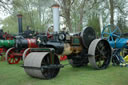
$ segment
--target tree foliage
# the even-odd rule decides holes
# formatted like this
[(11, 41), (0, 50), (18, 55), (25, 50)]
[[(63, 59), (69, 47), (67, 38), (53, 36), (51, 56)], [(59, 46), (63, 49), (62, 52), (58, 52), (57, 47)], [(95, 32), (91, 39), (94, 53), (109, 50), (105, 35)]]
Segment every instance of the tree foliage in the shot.
[[(23, 15), (23, 27), (25, 31), (26, 27), (27, 26), (31, 26), (33, 30), (35, 30), (41, 32), (45, 30), (51, 25), (53, 25), (52, 11), (51, 6), (56, 3), (58, 3), (60, 6), (60, 17), (62, 18), (61, 23), (66, 25), (69, 28), (70, 32), (77, 32), (81, 31), (83, 27), (87, 26), (91, 26), (94, 27), (98, 35), (100, 35), (100, 30), (99, 15), (102, 14), (103, 18), (103, 22), (104, 26), (109, 24), (113, 24), (121, 26), (119, 27), (121, 28), (127, 28), (127, 26), (125, 23), (125, 27), (123, 27), (120, 25), (123, 25), (126, 21), (125, 17), (126, 18), (128, 14), (127, 8), (128, 2), (127, 0), (9, 0), (2, 0), (2, 2), (0, 0), (1, 7), (5, 8), (4, 7), (4, 5), (6, 3), (2, 3), (3, 1), (7, 2), (5, 6), (7, 6), (11, 4), (11, 8), (10, 5), (8, 8), (10, 15), (9, 17), (8, 17), (2, 22), (4, 31), (7, 31), (15, 33), (17, 30), (17, 19), (16, 15), (20, 13)], [(121, 18), (119, 17), (123, 17), (123, 19)], [(13, 30), (10, 30), (11, 29)]]
[[(11, 9), (12, 13), (10, 17), (14, 17), (12, 18), (11, 18), (13, 20), (10, 20), (10, 19), (9, 17), (2, 22), (8, 24), (8, 26), (4, 26), (5, 30), (4, 28), (5, 32), (6, 31), (5, 29), (10, 29), (11, 25), (9, 24), (11, 23), (15, 24), (13, 28), (13, 29), (17, 30), (17, 20), (16, 18), (17, 14), (22, 14), (23, 16), (23, 29), (25, 30), (27, 26), (31, 26), (32, 29), (37, 31), (42, 32), (46, 30), (51, 23), (52, 26), (52, 14), (51, 5), (56, 2), (53, 2), (53, 0), (42, 0), (44, 1), (40, 0), (13, 0), (12, 3), (12, 7)], [(8, 30), (11, 32), (12, 32), (12, 30)], [(9, 22), (6, 22), (7, 21)]]
[(101, 33), (100, 32), (100, 27), (99, 18), (97, 14), (95, 14), (91, 15), (88, 19), (88, 21), (87, 26), (92, 27), (94, 28), (97, 36), (100, 37)]

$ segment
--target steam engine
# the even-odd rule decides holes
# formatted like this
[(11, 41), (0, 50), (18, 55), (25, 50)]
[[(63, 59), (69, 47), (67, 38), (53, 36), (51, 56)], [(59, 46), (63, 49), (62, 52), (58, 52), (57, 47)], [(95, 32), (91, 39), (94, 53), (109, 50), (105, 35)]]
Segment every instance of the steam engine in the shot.
[[(15, 64), (19, 63), (20, 60), (24, 58), (22, 57), (24, 57), (28, 54), (26, 53), (29, 53), (29, 49), (26, 48), (34, 48), (38, 47), (36, 44), (36, 39), (30, 39), (20, 38), (16, 38), (16, 39), (11, 41), (11, 39), (9, 43), (8, 41), (7, 45), (8, 47), (11, 42), (11, 48), (8, 49), (5, 55), (6, 59), (7, 60), (9, 64)], [(5, 40), (4, 42), (6, 42)]]
[(14, 40), (8, 40), (0, 41), (0, 46), (4, 48), (7, 48), (8, 50), (4, 52), (6, 52), (5, 56), (7, 61), (8, 61), (9, 64), (15, 64), (19, 63), (19, 61), (25, 57), (29, 52), (29, 48), (34, 48), (38, 47), (36, 44), (36, 39), (32, 37), (34, 37), (36, 36), (33, 36), (33, 32), (31, 30), (27, 30), (24, 32), (23, 33), (22, 24), (22, 15), (20, 14), (17, 15), (18, 19), (18, 32), (19, 30), (18, 36), (14, 36), (16, 37), (12, 39)]
[(63, 32), (57, 33), (53, 33), (51, 38), (47, 38), (47, 35), (41, 35), (37, 36), (36, 41), (36, 42), (40, 48), (31, 48), (30, 50), (30, 54), (27, 55), (24, 61), (24, 65), (23, 66), (26, 73), (31, 76), (34, 77), (46, 79), (50, 79), (56, 77), (60, 69), (61, 68), (65, 66), (61, 64), (60, 63), (58, 57), (60, 55), (67, 55), (68, 57), (69, 63), (74, 67), (78, 67), (83, 66), (88, 64), (88, 61), (94, 68), (99, 69), (103, 69), (107, 68), (110, 62), (111, 56), (111, 48), (106, 40), (100, 39), (96, 39), (95, 31), (90, 27), (86, 27), (82, 32), (74, 34), (71, 35), (71, 34)]

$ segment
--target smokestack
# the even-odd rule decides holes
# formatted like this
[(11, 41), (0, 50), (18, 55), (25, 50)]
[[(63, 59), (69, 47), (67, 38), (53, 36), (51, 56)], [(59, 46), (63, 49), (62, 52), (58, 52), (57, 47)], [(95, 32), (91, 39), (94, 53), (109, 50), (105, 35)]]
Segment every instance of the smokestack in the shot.
[(102, 34), (103, 28), (103, 23), (102, 14), (101, 13), (99, 19), (100, 25), (100, 29)]
[(55, 5), (52, 5), (53, 13), (53, 18), (54, 28), (54, 32), (58, 32), (59, 30), (59, 7), (61, 7), (57, 4), (53, 4)]
[(22, 15), (20, 14), (17, 15), (18, 19), (18, 31), (20, 35), (22, 32)]

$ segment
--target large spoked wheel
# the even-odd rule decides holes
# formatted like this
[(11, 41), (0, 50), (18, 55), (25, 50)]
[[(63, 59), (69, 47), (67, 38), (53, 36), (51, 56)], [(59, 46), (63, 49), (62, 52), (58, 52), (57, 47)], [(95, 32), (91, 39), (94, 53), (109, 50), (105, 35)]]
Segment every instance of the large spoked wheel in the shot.
[(110, 62), (111, 58), (111, 48), (109, 44), (106, 40), (98, 39), (94, 39), (96, 40), (93, 40), (89, 47), (89, 49), (88, 54), (93, 55), (88, 57), (89, 58), (89, 62), (92, 66), (94, 68), (99, 69), (103, 69), (107, 68)]
[(27, 48), (23, 53), (23, 57), (22, 55), (23, 61), (24, 61), (26, 57), (30, 52), (30, 48)]
[(107, 39), (109, 41), (115, 41), (115, 40), (120, 38), (121, 34), (121, 32), (118, 26), (110, 25), (106, 26), (105, 26), (103, 30), (101, 35), (102, 39)]
[[(56, 77), (59, 72), (60, 68), (42, 68), (45, 67), (43, 66), (48, 67), (52, 65), (59, 65), (60, 64), (59, 59), (54, 53), (54, 60), (53, 58), (51, 59), (50, 53), (46, 52), (33, 52), (29, 54), (28, 55), (25, 59), (24, 62), (24, 69), (26, 73), (30, 76), (38, 78), (49, 79)], [(27, 69), (28, 66), (32, 66), (28, 68)], [(40, 69), (37, 69), (38, 68)]]
[(6, 57), (7, 62), (10, 64), (18, 64), (21, 59), (20, 57), (17, 57), (12, 54), (15, 52), (15, 48), (14, 47), (9, 49), (8, 49), (5, 55)]
[(5, 48), (0, 48), (0, 61), (5, 61), (5, 52), (8, 50)]

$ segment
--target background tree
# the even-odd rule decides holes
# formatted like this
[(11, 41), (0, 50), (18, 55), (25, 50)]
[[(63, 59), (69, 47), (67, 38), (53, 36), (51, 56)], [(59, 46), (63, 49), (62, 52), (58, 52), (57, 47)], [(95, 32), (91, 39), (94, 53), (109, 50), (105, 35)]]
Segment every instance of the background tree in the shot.
[[(7, 19), (3, 20), (2, 25), (3, 23), (3, 28), (10, 31), (10, 32), (14, 31), (15, 32), (14, 30), (10, 30), (10, 29), (14, 29), (17, 30), (17, 19), (16, 15), (20, 13), (23, 14), (23, 25), (24, 31), (28, 25), (32, 27), (34, 30), (43, 31), (47, 29), (50, 25), (53, 25), (52, 12), (51, 6), (55, 3), (58, 3), (60, 6), (60, 13), (61, 21), (64, 21), (60, 23), (63, 24), (64, 24), (69, 28), (70, 32), (78, 32), (82, 30), (84, 26), (93, 26), (95, 29), (98, 35), (100, 35), (100, 24), (98, 19), (100, 14), (103, 16), (103, 24), (104, 26), (110, 24), (118, 25), (122, 23), (122, 24), (126, 23), (125, 26), (126, 29), (127, 27), (127, 18), (126, 20), (128, 13), (127, 9), (128, 1), (126, 0), (54, 0), (56, 1), (52, 0), (12, 0), (8, 3), (11, 4), (11, 5), (8, 10), (10, 10), (10, 15)], [(119, 17), (123, 18), (123, 23), (122, 21)], [(2, 1), (6, 1), (8, 0), (4, 0)], [(13, 22), (13, 26), (11, 25)], [(121, 26), (120, 26), (121, 28), (123, 27)]]
[[(15, 23), (17, 26), (17, 18), (16, 20), (17, 16), (16, 15), (20, 13), (21, 14), (23, 15), (23, 26), (24, 30), (25, 30), (27, 26), (31, 26), (33, 30), (35, 30), (41, 32), (45, 31), (51, 23), (51, 26), (53, 22), (52, 18), (52, 14), (51, 5), (55, 3), (53, 0), (42, 0), (44, 1), (40, 0), (13, 0), (12, 2), (11, 15), (14, 19), (15, 16), (15, 20), (11, 19), (13, 20), (11, 22)], [(11, 27), (10, 24), (7, 23), (9, 22), (4, 21), (4, 23), (7, 22), (5, 23), (9, 25), (8, 26), (4, 26), (5, 29), (9, 29)], [(13, 28), (13, 29), (17, 30), (17, 27)], [(12, 32), (12, 30), (10, 30), (8, 31)]]
[(62, 12), (61, 16), (64, 17), (65, 23), (67, 27), (68, 27), (71, 32), (72, 32), (72, 28), (71, 19), (71, 15), (70, 10), (71, 12), (71, 6), (74, 2), (74, 0), (58, 0), (59, 3), (61, 7), (62, 11)]

